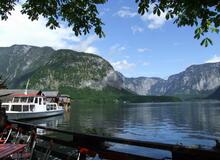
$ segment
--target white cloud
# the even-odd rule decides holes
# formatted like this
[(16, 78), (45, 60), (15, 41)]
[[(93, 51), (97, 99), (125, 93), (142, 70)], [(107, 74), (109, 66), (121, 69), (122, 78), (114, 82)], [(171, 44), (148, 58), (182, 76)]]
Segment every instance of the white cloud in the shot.
[(152, 50), (148, 48), (138, 48), (137, 51), (141, 53), (146, 52), (148, 52)]
[(128, 60), (121, 60), (123, 61), (119, 61), (113, 62), (111, 63), (115, 70), (119, 71), (128, 70), (136, 66), (135, 65), (134, 63), (130, 63), (126, 61)]
[(165, 17), (167, 13), (167, 11), (163, 12), (161, 12), (160, 16), (157, 16), (157, 14), (153, 14), (153, 11), (154, 5), (151, 5), (149, 8), (149, 12), (146, 12), (142, 17), (141, 15), (141, 20), (148, 24), (147, 26), (148, 28), (153, 30), (154, 29), (158, 29), (162, 27), (165, 23), (167, 21)]
[(135, 17), (137, 14), (137, 12), (134, 12), (130, 9), (132, 8), (127, 7), (123, 7), (115, 14), (118, 16), (122, 18), (129, 17)]
[[(97, 51), (97, 49), (93, 46), (90, 45), (98, 38), (94, 38), (94, 36), (89, 36), (85, 38), (76, 37), (71, 29), (63, 26), (60, 27), (62, 28), (58, 28), (55, 30), (51, 30), (45, 26), (46, 22), (47, 22), (45, 18), (40, 17), (38, 21), (32, 21), (28, 19), (28, 16), (20, 14), (21, 6), (17, 5), (12, 13), (12, 14), (7, 21), (0, 21), (0, 33), (1, 37), (0, 42), (0, 46), (10, 46), (14, 44), (23, 44), (39, 46), (50, 46), (56, 49), (65, 48), (72, 49), (76, 49), (79, 51)], [(79, 49), (75, 48), (80, 45)]]
[(139, 32), (139, 33), (144, 31), (145, 30), (141, 27), (136, 25), (135, 26), (131, 26), (132, 33), (134, 34)]
[(100, 54), (98, 49), (96, 47), (90, 46), (87, 48), (86, 49), (84, 52), (88, 53), (99, 54)]
[(118, 44), (114, 44), (114, 45), (110, 47), (110, 54), (121, 54), (125, 49), (126, 51), (126, 47), (123, 45)]
[(145, 62), (141, 65), (145, 66), (149, 66), (151, 64), (149, 62)]
[(92, 47), (92, 43), (93, 43), (98, 40), (98, 37), (95, 35), (91, 35), (87, 37), (76, 44), (72, 46), (72, 50), (73, 49), (77, 51), (81, 51), (89, 53), (98, 54), (99, 54), (98, 48), (97, 48), (93, 46)]
[(152, 12), (144, 14), (141, 18), (143, 21), (148, 23), (148, 26), (146, 26), (150, 29), (156, 29), (160, 28), (165, 24), (166, 20), (165, 15), (166, 17), (166, 12), (162, 12), (160, 16), (158, 16), (154, 14), (152, 13), (154, 12)]
[[(145, 14), (141, 16), (141, 20), (146, 23), (147, 23), (147, 27), (152, 30), (161, 28), (165, 23), (167, 21), (165, 17), (167, 13), (167, 11), (163, 12), (161, 12), (160, 16), (157, 16), (157, 14), (153, 14), (153, 11), (154, 5), (152, 5), (149, 7), (149, 11), (145, 13)], [(116, 15), (122, 18), (130, 17), (131, 18), (136, 17), (138, 15), (136, 11), (131, 11), (133, 10), (129, 7), (123, 7), (114, 15)], [(143, 32), (143, 28), (136, 26), (132, 26), (131, 28), (133, 33), (135, 34), (137, 32)]]
[(206, 63), (211, 63), (220, 62), (220, 56), (214, 55), (213, 57), (206, 61)]

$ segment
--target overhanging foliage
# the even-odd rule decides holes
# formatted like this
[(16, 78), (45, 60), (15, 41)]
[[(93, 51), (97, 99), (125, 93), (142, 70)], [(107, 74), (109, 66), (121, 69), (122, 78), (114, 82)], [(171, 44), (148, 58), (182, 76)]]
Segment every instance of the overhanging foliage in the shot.
[[(104, 33), (102, 27), (104, 24), (99, 16), (98, 18), (99, 13), (96, 5), (102, 4), (106, 4), (107, 0), (26, 0), (22, 5), (22, 14), (27, 14), (30, 20), (38, 20), (39, 16), (42, 16), (48, 19), (46, 26), (51, 29), (55, 29), (60, 26), (60, 22), (66, 22), (72, 29), (76, 36), (83, 34), (87, 34), (93, 29), (96, 34), (100, 37), (104, 37)], [(216, 0), (150, 0), (135, 0), (138, 6), (138, 14), (143, 15), (147, 12), (149, 12), (150, 8), (153, 8), (153, 14), (160, 16), (163, 11), (166, 19), (173, 19), (175, 24), (179, 27), (186, 26), (196, 26), (194, 37), (195, 39), (199, 39), (202, 37), (201, 45), (207, 47), (210, 43), (212, 46), (212, 40), (206, 37), (206, 33), (219, 33), (220, 19), (220, 1)], [(0, 0), (0, 16), (2, 20), (6, 20), (11, 13), (15, 6), (20, 0)]]

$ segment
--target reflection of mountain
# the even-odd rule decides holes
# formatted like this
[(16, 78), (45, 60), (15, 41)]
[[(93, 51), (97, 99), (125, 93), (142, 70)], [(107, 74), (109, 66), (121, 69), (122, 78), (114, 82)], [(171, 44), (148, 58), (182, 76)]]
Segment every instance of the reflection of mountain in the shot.
[[(167, 143), (172, 143), (176, 144), (181, 142), (185, 144), (202, 144), (210, 146), (214, 144), (213, 138), (220, 138), (220, 103), (210, 102), (191, 102), (186, 103), (164, 103), (132, 104), (123, 106), (119, 106), (85, 105), (73, 104), (71, 112), (63, 114), (65, 116), (52, 117), (44, 119), (35, 120), (30, 123), (37, 124), (45, 124), (49, 127), (53, 127), (65, 130), (87, 133), (100, 134), (98, 135), (121, 137), (141, 140), (156, 141)], [(62, 135), (55, 135), (62, 137)]]
[(220, 112), (219, 103), (192, 103), (154, 104), (145, 104), (135, 105), (133, 110), (129, 108), (130, 112), (132, 112), (127, 120), (134, 124), (133, 126), (141, 126), (140, 128), (136, 127), (132, 129), (133, 133), (142, 132), (141, 138), (157, 141), (176, 143), (182, 141), (187, 144), (194, 143), (209, 144), (209, 145), (215, 141), (208, 142), (207, 139), (213, 139), (220, 136)]
[[(63, 119), (58, 120), (58, 124), (55, 122), (53, 127), (57, 127), (61, 129), (86, 133), (90, 133), (108, 136), (112, 136), (142, 140), (157, 141), (167, 143), (175, 143), (182, 142), (188, 144), (202, 144), (209, 145), (215, 142), (208, 139), (220, 138), (220, 110), (219, 103), (204, 102), (204, 103), (188, 102), (190, 103), (173, 103), (139, 104), (134, 104), (123, 106), (102, 106), (80, 105), (74, 104), (70, 113), (65, 114)], [(51, 118), (45, 122), (50, 125), (52, 120), (56, 121), (57, 118)], [(41, 124), (42, 121), (37, 121)]]
[(72, 107), (71, 116), (70, 122), (72, 130), (79, 132), (87, 133), (90, 132), (95, 133), (101, 135), (105, 135), (109, 136), (109, 135), (113, 136), (119, 130), (123, 128), (123, 123), (118, 123), (118, 119), (120, 119), (121, 113), (120, 111), (119, 113), (120, 107), (113, 105), (108, 106), (104, 105), (87, 105), (83, 104), (85, 105), (75, 105)]

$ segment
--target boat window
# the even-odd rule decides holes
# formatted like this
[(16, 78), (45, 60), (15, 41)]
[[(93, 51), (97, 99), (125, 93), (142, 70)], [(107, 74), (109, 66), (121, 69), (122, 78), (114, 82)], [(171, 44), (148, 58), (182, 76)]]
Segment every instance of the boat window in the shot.
[(42, 98), (39, 98), (39, 103), (41, 106), (42, 100)]
[(19, 99), (19, 97), (14, 97), (13, 103), (14, 102), (19, 102), (20, 97)]
[(23, 105), (23, 111), (29, 111), (29, 108), (28, 110), (29, 106), (27, 105)]
[(21, 97), (20, 102), (27, 102), (27, 97)]
[(38, 98), (35, 98), (35, 103), (38, 103)]
[(47, 107), (47, 111), (54, 109), (53, 108), (51, 104), (48, 104)]
[(30, 111), (33, 111), (35, 106), (36, 105), (30, 105)]
[(43, 103), (45, 106), (46, 102), (46, 98), (43, 98)]
[(11, 111), (21, 111), (21, 107), (23, 106), (19, 105), (12, 105)]
[(6, 111), (10, 110), (9, 109), (9, 105), (2, 105), (2, 108), (5, 108)]
[(34, 99), (34, 97), (29, 97), (28, 99), (28, 103), (32, 103)]

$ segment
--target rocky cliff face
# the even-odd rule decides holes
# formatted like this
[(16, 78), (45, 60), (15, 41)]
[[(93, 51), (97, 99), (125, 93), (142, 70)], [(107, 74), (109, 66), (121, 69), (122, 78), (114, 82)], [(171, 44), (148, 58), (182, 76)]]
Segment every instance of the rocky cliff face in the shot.
[(4, 47), (0, 48), (0, 74), (7, 78), (8, 86), (11, 88), (24, 88), (26, 83), (29, 78), (30, 80), (30, 87), (34, 89), (47, 89), (56, 90), (63, 86), (67, 87), (82, 88), (86, 88), (86, 87), (98, 90), (100, 90), (107, 86), (111, 86), (117, 88), (121, 88), (123, 83), (121, 79), (110, 64), (102, 58), (96, 55), (73, 51), (64, 49), (56, 51), (49, 47), (38, 47), (23, 45), (14, 45), (10, 47)]
[(41, 47), (43, 48), (38, 47), (23, 45), (14, 45), (10, 47), (1, 47), (0, 50), (0, 74), (2, 74), (7, 80), (9, 87), (15, 87), (17, 83), (19, 83), (23, 79), (22, 77), (28, 76), (37, 69), (41, 66), (45, 65), (48, 61), (49, 57), (50, 57), (54, 50), (52, 48), (48, 47)]
[(120, 75), (122, 80), (123, 80), (122, 87), (130, 90), (140, 95), (172, 95), (183, 96), (187, 95), (194, 96), (204, 95), (205, 96), (212, 92), (217, 88), (220, 86), (220, 62), (216, 63), (210, 63), (198, 65), (193, 65), (189, 67), (184, 71), (178, 74), (173, 75), (168, 78), (168, 80), (164, 80), (159, 78), (149, 78), (145, 77), (133, 78), (127, 78)]
[(163, 87), (163, 94), (170, 95), (184, 95), (193, 94), (197, 95), (198, 94), (209, 93), (216, 89), (220, 84), (220, 63), (206, 63), (208, 64), (194, 65), (188, 67), (185, 71), (175, 75), (170, 76), (166, 82)]
[(153, 89), (155, 85), (160, 84), (158, 83), (163, 83), (164, 80), (159, 78), (152, 78), (144, 77), (132, 78), (128, 78), (124, 77), (123, 80), (123, 88), (129, 89), (130, 90), (138, 94), (139, 95), (157, 95), (161, 93), (159, 92), (158, 92)]
[(121, 88), (129, 90), (140, 95), (191, 95), (208, 94), (215, 90), (220, 84), (220, 63), (215, 63), (196, 65), (191, 66), (184, 71), (178, 74), (170, 76), (167, 81), (160, 78), (150, 78), (146, 77), (132, 78), (126, 78), (120, 73), (114, 70), (112, 66), (104, 59), (96, 55), (72, 51), (73, 50), (54, 50), (49, 47), (38, 47), (23, 45), (15, 45), (13, 46), (0, 48), (0, 74), (1, 74), (8, 79), (7, 81), (10, 88), (18, 87), (23, 88), (27, 80), (30, 79), (30, 87), (38, 89), (58, 89), (64, 87), (84, 88), (87, 87), (98, 90), (102, 90), (104, 87), (109, 86), (117, 88)]
[(100, 90), (104, 87), (107, 86), (112, 73), (114, 71), (111, 65), (106, 61), (100, 57), (95, 55), (83, 53), (79, 53), (74, 51), (68, 50), (56, 50), (50, 58), (49, 62), (45, 65), (41, 67), (32, 75), (31, 80), (33, 88), (45, 89), (59, 89), (59, 87), (68, 87), (66, 86), (77, 88), (83, 88), (88, 87), (93, 89)]

